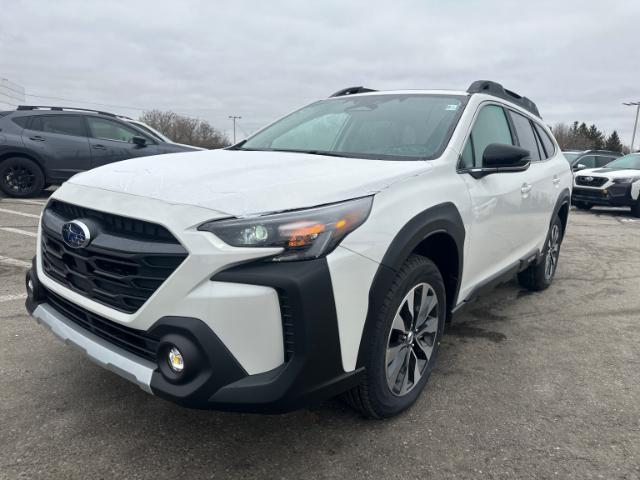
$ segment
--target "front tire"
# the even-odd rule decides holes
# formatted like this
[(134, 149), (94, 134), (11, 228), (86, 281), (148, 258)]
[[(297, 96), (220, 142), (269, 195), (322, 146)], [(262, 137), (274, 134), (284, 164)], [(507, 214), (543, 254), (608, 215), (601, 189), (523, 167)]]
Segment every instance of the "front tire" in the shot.
[(560, 218), (556, 215), (552, 223), (546, 240), (542, 258), (540, 262), (533, 264), (518, 274), (519, 283), (524, 287), (533, 291), (540, 291), (548, 288), (551, 284), (556, 273), (563, 236), (563, 227)]
[(396, 276), (391, 288), (387, 293), (381, 309), (378, 313), (368, 339), (364, 356), (365, 378), (362, 383), (346, 394), (347, 401), (366, 416), (373, 418), (384, 418), (398, 414), (412, 405), (425, 387), (436, 360), (446, 317), (446, 297), (443, 279), (437, 267), (430, 259), (417, 255), (411, 255), (404, 264)]
[(636, 217), (640, 217), (640, 197), (631, 207), (631, 213)]
[(30, 197), (38, 194), (43, 190), (45, 179), (41, 168), (37, 163), (29, 159), (21, 157), (12, 157), (4, 160), (0, 164), (0, 190), (10, 197)]

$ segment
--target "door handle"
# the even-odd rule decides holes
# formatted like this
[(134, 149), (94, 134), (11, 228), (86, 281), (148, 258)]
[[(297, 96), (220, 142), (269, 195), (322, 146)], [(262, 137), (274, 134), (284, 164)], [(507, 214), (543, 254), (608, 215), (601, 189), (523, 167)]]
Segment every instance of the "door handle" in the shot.
[(37, 135), (35, 136), (31, 136), (28, 138), (34, 141), (45, 141), (45, 138), (41, 136)]
[(524, 194), (528, 194), (531, 191), (533, 187), (531, 184), (525, 183), (521, 186), (521, 192), (524, 196)]
[(95, 144), (91, 146), (93, 147), (92, 148), (100, 150), (107, 150), (107, 147), (101, 144)]
[(556, 175), (555, 175), (552, 180), (552, 181), (555, 186), (559, 185), (560, 181), (560, 178)]

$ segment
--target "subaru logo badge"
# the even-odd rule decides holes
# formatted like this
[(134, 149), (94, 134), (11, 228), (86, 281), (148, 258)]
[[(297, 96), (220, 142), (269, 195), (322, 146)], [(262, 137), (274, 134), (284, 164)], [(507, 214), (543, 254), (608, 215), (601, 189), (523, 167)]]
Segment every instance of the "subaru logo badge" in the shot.
[(83, 248), (87, 246), (90, 242), (91, 238), (89, 229), (86, 224), (78, 220), (74, 220), (64, 224), (62, 228), (62, 237), (65, 244), (74, 249)]

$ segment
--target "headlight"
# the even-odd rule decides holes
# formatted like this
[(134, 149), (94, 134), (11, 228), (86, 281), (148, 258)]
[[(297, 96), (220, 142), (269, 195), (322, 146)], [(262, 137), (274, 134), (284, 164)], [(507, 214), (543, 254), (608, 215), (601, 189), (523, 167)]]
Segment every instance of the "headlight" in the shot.
[(613, 179), (613, 183), (632, 183), (638, 180), (640, 180), (640, 176), (636, 176), (638, 177), (630, 177)]
[(373, 197), (365, 197), (346, 202), (308, 209), (244, 219), (231, 219), (211, 221), (199, 226), (198, 230), (212, 232), (227, 244), (238, 247), (283, 247), (283, 252), (272, 258), (273, 261), (287, 261), (313, 259), (326, 255), (335, 249), (346, 236), (365, 222), (371, 210)]

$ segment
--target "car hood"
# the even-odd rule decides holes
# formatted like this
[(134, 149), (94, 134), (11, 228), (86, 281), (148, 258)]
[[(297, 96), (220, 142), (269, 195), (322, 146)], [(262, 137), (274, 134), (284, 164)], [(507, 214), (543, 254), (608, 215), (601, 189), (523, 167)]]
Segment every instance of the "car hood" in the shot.
[(432, 165), (426, 161), (397, 161), (344, 158), (297, 153), (221, 150), (142, 157), (106, 165), (74, 176), (68, 181), (74, 184), (157, 199), (169, 203), (195, 205), (230, 215), (241, 217), (316, 206), (378, 193), (396, 182), (429, 170)]
[(601, 168), (583, 169), (576, 173), (576, 176), (604, 176), (611, 179), (631, 177), (637, 176), (640, 177), (640, 170), (634, 169), (615, 169), (603, 167)]

